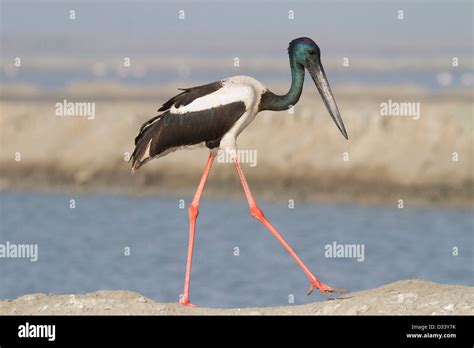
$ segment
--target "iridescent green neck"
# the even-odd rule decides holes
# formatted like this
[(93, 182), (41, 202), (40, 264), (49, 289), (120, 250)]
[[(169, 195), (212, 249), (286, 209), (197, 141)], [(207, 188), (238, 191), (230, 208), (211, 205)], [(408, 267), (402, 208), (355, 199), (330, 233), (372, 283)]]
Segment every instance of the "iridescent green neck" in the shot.
[(286, 110), (297, 103), (301, 95), (303, 87), (305, 73), (304, 68), (301, 64), (297, 63), (290, 55), (290, 62), (292, 81), (290, 89), (286, 94), (281, 96), (277, 95), (272, 92), (268, 90), (263, 93), (260, 103), (259, 107), (259, 111), (266, 110), (277, 111)]

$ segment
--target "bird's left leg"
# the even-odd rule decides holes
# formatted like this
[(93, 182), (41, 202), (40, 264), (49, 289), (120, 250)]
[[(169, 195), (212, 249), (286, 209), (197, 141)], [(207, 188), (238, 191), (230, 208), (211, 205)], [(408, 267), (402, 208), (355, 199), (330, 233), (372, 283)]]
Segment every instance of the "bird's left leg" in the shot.
[(310, 280), (311, 284), (307, 294), (310, 295), (314, 288), (317, 288), (322, 294), (329, 294), (335, 292), (345, 292), (348, 290), (339, 290), (332, 288), (318, 280), (312, 273), (289, 245), (264, 215), (262, 211), (257, 205), (255, 199), (254, 199), (240, 165), (236, 157), (234, 157), (233, 160), (244, 190), (250, 209), (250, 214), (265, 226), (283, 246), (299, 265)]
[(202, 195), (204, 188), (206, 182), (215, 157), (215, 153), (211, 153), (209, 157), (202, 176), (194, 197), (189, 207), (189, 212), (190, 226), (188, 248), (188, 253), (187, 260), (185, 277), (184, 290), (183, 296), (180, 301), (180, 303), (186, 306), (195, 306), (190, 303), (190, 297), (189, 293), (190, 285), (190, 280), (192, 264), (193, 253), (195, 233), (195, 226), (197, 217), (199, 213), (199, 207), (200, 199)]

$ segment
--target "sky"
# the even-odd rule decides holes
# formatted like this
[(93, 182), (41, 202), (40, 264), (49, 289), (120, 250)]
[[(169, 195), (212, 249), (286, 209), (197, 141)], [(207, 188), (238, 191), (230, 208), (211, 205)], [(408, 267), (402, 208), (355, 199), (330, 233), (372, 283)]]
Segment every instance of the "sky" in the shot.
[[(260, 55), (281, 54), (291, 39), (302, 36), (310, 36), (324, 49), (334, 54), (373, 55), (431, 55), (472, 54), (474, 1), (302, 1), (298, 2), (282, 1), (122, 1), (87, 1), (1, 0), (1, 38), (2, 56), (10, 57), (19, 54), (49, 55), (53, 52), (57, 54), (94, 55), (138, 54), (143, 55), (183, 55), (220, 56), (230, 52)], [(74, 10), (77, 16), (73, 21), (69, 18), (69, 10)], [(184, 10), (185, 19), (179, 19), (179, 10)], [(402, 20), (398, 19), (399, 9), (404, 11)], [(290, 11), (294, 11), (294, 19), (290, 19)]]

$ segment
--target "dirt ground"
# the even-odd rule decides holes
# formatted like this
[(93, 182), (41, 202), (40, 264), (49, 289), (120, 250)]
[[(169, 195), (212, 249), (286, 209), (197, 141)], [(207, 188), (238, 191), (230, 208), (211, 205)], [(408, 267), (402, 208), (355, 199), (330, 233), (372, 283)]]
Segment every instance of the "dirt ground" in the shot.
[(474, 287), (455, 285), (444, 285), (422, 280), (404, 280), (388, 284), (378, 288), (346, 294), (310, 304), (279, 307), (222, 309), (198, 307), (194, 308), (185, 307), (175, 303), (160, 303), (144, 297), (140, 293), (127, 291), (99, 291), (87, 294), (74, 294), (58, 295), (36, 294), (26, 295), (13, 300), (0, 301), (0, 315), (379, 315), (406, 315), (410, 314), (423, 315), (452, 315), (461, 314), (474, 315)]

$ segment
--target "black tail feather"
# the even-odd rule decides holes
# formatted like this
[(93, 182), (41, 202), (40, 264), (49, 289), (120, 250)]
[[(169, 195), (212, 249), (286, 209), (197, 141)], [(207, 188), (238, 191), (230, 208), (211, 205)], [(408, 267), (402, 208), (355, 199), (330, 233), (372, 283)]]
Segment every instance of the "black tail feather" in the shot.
[[(132, 166), (131, 171), (134, 172), (149, 160), (153, 157), (153, 153), (151, 152), (150, 141), (161, 133), (162, 124), (161, 119), (163, 115), (158, 115), (149, 120), (142, 125), (140, 129), (139, 133), (135, 138), (135, 147), (134, 151), (131, 156), (130, 161), (132, 161)], [(148, 154), (146, 153), (148, 150)]]

